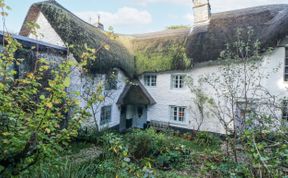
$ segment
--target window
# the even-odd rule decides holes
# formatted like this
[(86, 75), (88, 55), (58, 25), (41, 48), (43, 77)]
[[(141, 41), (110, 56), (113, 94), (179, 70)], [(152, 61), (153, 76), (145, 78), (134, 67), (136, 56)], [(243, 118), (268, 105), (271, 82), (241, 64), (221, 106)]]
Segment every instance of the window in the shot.
[[(256, 115), (256, 110), (258, 106), (259, 102), (257, 100), (249, 99), (248, 101), (240, 100), (236, 102), (236, 116), (234, 122), (235, 122), (236, 130), (237, 132), (241, 133), (246, 129), (254, 127), (256, 127), (259, 125), (259, 121), (258, 123), (255, 113)], [(252, 122), (246, 122), (250, 120), (251, 121), (252, 118), (253, 122)]]
[(172, 75), (172, 82), (171, 80), (172, 88), (180, 89), (178, 88), (184, 88), (184, 83), (185, 75)]
[(284, 74), (284, 81), (288, 81), (288, 48), (286, 48), (285, 61), (285, 66), (284, 71), (285, 69)]
[(282, 105), (282, 118), (283, 120), (287, 120), (288, 122), (288, 100), (283, 100)]
[(156, 86), (157, 80), (157, 75), (151, 74), (148, 74), (144, 75), (144, 82), (145, 86)]
[(112, 106), (105, 106), (101, 108), (101, 116), (100, 125), (103, 125), (108, 123), (112, 120), (111, 119)]
[(106, 74), (105, 89), (106, 90), (117, 90), (117, 88), (118, 80), (117, 82), (118, 76), (118, 71), (114, 70), (112, 70), (112, 71), (107, 74)]
[(184, 122), (185, 118), (185, 113), (186, 107), (171, 106), (171, 120), (174, 121), (180, 122)]

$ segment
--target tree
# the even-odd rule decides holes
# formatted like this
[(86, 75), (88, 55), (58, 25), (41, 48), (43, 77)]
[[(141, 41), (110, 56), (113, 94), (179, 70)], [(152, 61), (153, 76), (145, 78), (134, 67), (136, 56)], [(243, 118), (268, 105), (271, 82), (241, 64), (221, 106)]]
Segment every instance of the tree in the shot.
[[(85, 116), (85, 112), (80, 110), (76, 111), (74, 117), (70, 119), (68, 126), (64, 128), (60, 124), (66, 119), (66, 115), (71, 107), (76, 106), (76, 101), (67, 96), (66, 88), (70, 86), (70, 69), (74, 64), (68, 59), (53, 69), (44, 58), (38, 58), (35, 64), (33, 71), (30, 71), (20, 78), (14, 77), (17, 72), (13, 67), (21, 65), (21, 60), (15, 58), (14, 54), (22, 46), (7, 33), (5, 37), (6, 42), (3, 51), (0, 55), (0, 105), (1, 124), (0, 131), (0, 149), (1, 153), (0, 160), (0, 168), (1, 174), (11, 173), (15, 175), (35, 164), (39, 159), (43, 159), (51, 157), (65, 145), (72, 137), (77, 135), (77, 130), (80, 126), (80, 122)], [(53, 76), (47, 83), (43, 82), (47, 73)]]
[[(97, 49), (93, 49), (87, 48), (87, 52), (83, 51), (82, 61), (78, 63), (73, 59), (69, 58), (69, 54), (63, 60), (56, 64), (49, 63), (49, 59), (45, 59), (39, 55), (38, 47), (29, 51), (34, 51), (36, 59), (33, 58), (33, 66), (30, 70), (19, 73), (19, 68), (24, 65), (23, 62), (29, 60), (28, 58), (22, 59), (15, 58), (15, 53), (24, 50), (21, 46), (9, 33), (5, 33), (3, 41), (3, 48), (0, 54), (0, 153), (0, 177), (3, 176), (17, 175), (40, 161), (44, 161), (48, 159), (54, 160), (62, 149), (66, 147), (71, 139), (77, 135), (82, 121), (86, 119), (89, 115), (89, 106), (100, 101), (99, 94), (99, 90), (90, 98), (87, 101), (88, 105), (83, 107), (78, 106), (80, 101), (76, 97), (72, 97), (67, 91), (70, 85), (71, 74), (78, 68), (83, 73), (89, 72), (89, 62), (96, 59), (96, 55), (99, 50), (103, 48), (110, 48), (104, 43)], [(4, 0), (0, 0), (0, 6), (2, 9), (3, 22), (5, 22), (6, 10), (9, 9)], [(38, 31), (33, 28), (39, 28), (39, 26), (31, 24), (32, 33)], [(68, 121), (68, 124), (62, 124)]]
[(214, 104), (212, 99), (203, 91), (203, 85), (202, 81), (198, 81), (199, 85), (200, 86), (198, 86), (194, 84), (192, 76), (189, 76), (186, 82), (190, 90), (193, 95), (192, 100), (190, 111), (192, 115), (192, 119), (196, 122), (197, 127), (196, 129), (196, 133), (198, 133), (200, 131), (203, 124), (211, 115), (211, 114), (210, 110), (213, 105)]
[[(206, 83), (205, 87), (211, 89), (210, 94), (214, 101), (214, 105), (210, 110), (223, 126), (227, 135), (229, 135), (226, 140), (227, 152), (229, 157), (229, 150), (232, 150), (234, 162), (238, 164), (240, 158), (246, 160), (246, 164), (250, 165), (249, 169), (253, 172), (254, 176), (265, 175), (269, 176), (282, 175), (280, 164), (287, 166), (287, 161), (279, 160), (280, 155), (287, 151), (286, 141), (280, 138), (287, 137), (287, 128), (278, 126), (281, 122), (277, 116), (280, 106), (280, 98), (270, 93), (263, 85), (264, 81), (274, 72), (278, 70), (279, 66), (270, 70), (270, 72), (265, 71), (263, 67), (263, 57), (260, 52), (260, 42), (254, 38), (253, 29), (248, 28), (246, 29), (237, 29), (237, 33), (235, 42), (228, 44), (226, 49), (220, 54), (221, 65), (217, 71), (203, 77), (200, 79)], [(276, 143), (269, 138), (268, 135), (272, 136), (275, 140), (274, 134), (278, 136)], [(278, 145), (274, 148), (277, 152), (270, 151), (273, 146)], [(271, 49), (267, 49), (265, 54), (269, 54)], [(276, 158), (279, 162), (271, 161)], [(275, 155), (279, 156), (277, 159)]]

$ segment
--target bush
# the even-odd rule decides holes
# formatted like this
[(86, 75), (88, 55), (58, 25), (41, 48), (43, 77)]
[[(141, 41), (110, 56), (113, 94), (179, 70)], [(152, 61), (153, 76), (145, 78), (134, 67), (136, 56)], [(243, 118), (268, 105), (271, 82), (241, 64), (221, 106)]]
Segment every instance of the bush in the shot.
[(197, 144), (201, 145), (202, 146), (208, 146), (206, 147), (215, 146), (219, 146), (219, 145), (221, 142), (220, 137), (214, 135), (214, 134), (206, 132), (201, 132), (197, 133), (195, 140)]
[(169, 147), (169, 143), (165, 139), (164, 135), (160, 133), (156, 133), (156, 131), (152, 129), (148, 129), (144, 131), (140, 130), (134, 130), (130, 133), (127, 135), (127, 139), (126, 141), (128, 145), (131, 156), (137, 159), (141, 159), (141, 158), (154, 156), (159, 154), (165, 150), (162, 149), (165, 149)]

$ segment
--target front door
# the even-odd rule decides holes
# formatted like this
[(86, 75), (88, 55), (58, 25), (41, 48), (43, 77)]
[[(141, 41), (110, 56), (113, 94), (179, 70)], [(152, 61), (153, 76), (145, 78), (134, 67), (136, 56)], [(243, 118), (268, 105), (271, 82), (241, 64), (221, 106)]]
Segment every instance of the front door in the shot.
[(147, 110), (146, 106), (144, 106), (138, 105), (140, 106), (135, 106), (135, 115), (133, 119), (133, 126), (137, 128), (144, 128), (146, 123), (147, 123)]

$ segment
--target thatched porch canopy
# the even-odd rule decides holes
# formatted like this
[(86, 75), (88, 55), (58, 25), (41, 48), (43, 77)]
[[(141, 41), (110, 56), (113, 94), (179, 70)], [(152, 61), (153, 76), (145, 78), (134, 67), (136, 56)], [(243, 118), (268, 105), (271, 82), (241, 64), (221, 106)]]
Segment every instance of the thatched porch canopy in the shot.
[(151, 105), (156, 104), (155, 100), (153, 98), (148, 92), (142, 84), (138, 81), (131, 84), (127, 84), (124, 89), (117, 102), (118, 105)]

